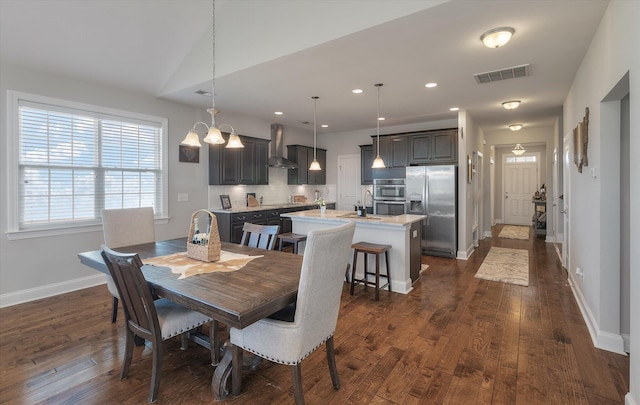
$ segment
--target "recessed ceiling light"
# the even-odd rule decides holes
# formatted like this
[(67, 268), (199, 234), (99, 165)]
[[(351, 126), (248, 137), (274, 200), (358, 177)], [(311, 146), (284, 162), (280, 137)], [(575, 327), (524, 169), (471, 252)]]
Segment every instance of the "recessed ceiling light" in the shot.
[(502, 103), (502, 106), (506, 109), (510, 110), (515, 109), (520, 105), (521, 101), (519, 100), (509, 100), (511, 101), (506, 101)]
[(512, 131), (519, 131), (523, 126), (523, 124), (512, 124), (508, 126)]
[(459, 111), (459, 107), (452, 107), (448, 110), (453, 111)]
[(356, 94), (360, 94), (364, 92), (363, 91), (362, 89), (354, 89), (353, 88), (352, 93)]
[(428, 88), (433, 88), (438, 86), (438, 84), (434, 82), (429, 83), (425, 84), (425, 87)]
[(379, 122), (380, 121), (384, 121), (385, 119), (385, 117), (378, 117)]
[(327, 124), (321, 124), (321, 127), (323, 128), (327, 128), (330, 126)]
[(492, 29), (482, 34), (480, 38), (486, 47), (491, 48), (497, 48), (502, 46), (508, 43), (515, 31), (512, 27), (501, 27), (499, 28)]
[(283, 112), (279, 111), (274, 112), (275, 115), (283, 115)]

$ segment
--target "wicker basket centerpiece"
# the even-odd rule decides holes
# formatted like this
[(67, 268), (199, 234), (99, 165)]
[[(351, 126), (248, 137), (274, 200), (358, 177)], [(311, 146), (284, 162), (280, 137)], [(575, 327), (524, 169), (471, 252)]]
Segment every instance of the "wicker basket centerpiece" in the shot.
[[(211, 262), (220, 260), (221, 243), (217, 224), (217, 220), (214, 214), (207, 210), (201, 209), (192, 214), (189, 234), (187, 242), (187, 256), (194, 259), (206, 262)], [(208, 214), (209, 225), (206, 232), (196, 232), (196, 226), (198, 219), (198, 214), (201, 212)]]

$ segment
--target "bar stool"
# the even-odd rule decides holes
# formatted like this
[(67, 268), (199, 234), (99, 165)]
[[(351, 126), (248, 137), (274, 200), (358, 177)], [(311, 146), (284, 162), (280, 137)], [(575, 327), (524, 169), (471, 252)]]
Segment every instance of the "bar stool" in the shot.
[[(363, 283), (366, 291), (367, 286), (371, 285), (375, 286), (375, 301), (379, 301), (379, 288), (388, 287), (389, 292), (391, 289), (389, 271), (389, 263), (388, 250), (390, 250), (392, 246), (388, 245), (384, 245), (365, 242), (359, 242), (352, 244), (354, 254), (351, 278), (350, 295), (354, 294), (355, 283)], [(357, 266), (357, 261), (358, 253), (364, 253), (364, 275), (362, 279), (356, 279), (355, 274)], [(367, 262), (367, 254), (372, 254), (376, 255), (376, 267), (375, 272), (369, 272)], [(380, 255), (384, 253), (385, 257), (386, 267), (386, 274), (380, 274)], [(387, 279), (386, 284), (380, 286), (380, 277), (383, 277)], [(375, 281), (370, 281), (366, 278), (369, 274), (375, 276)]]
[(283, 242), (288, 242), (293, 244), (293, 253), (298, 255), (298, 244), (301, 242), (306, 241), (307, 237), (308, 236), (300, 234), (292, 233), (285, 233), (278, 235), (279, 240), (279, 251), (282, 251), (283, 246)]

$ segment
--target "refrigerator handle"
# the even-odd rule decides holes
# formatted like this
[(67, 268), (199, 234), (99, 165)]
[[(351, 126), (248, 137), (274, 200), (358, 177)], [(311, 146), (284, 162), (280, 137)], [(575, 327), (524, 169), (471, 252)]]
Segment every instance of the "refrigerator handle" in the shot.
[(429, 196), (429, 176), (425, 174), (425, 196), (424, 200), (425, 208), (424, 212), (427, 214), (426, 225), (429, 226), (430, 219), (429, 210), (428, 212)]

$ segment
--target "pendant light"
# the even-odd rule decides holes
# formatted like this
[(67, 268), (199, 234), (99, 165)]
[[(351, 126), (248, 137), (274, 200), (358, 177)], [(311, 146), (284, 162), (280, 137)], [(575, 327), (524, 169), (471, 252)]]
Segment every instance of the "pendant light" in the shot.
[[(204, 141), (210, 144), (224, 144), (225, 141), (220, 130), (216, 125), (215, 116), (218, 112), (215, 108), (215, 30), (216, 32), (215, 23), (215, 0), (212, 0), (212, 89), (211, 93), (212, 101), (212, 107), (206, 111), (211, 114), (211, 124), (210, 126), (202, 122), (197, 122), (188, 133), (181, 144), (191, 146), (201, 146), (196, 129), (198, 124), (202, 124), (208, 129), (208, 133), (204, 139)], [(228, 148), (243, 148), (244, 146), (232, 126), (223, 123), (231, 129), (229, 140), (226, 146)]]
[(515, 155), (521, 155), (526, 151), (524, 147), (520, 146), (522, 145), (518, 143), (512, 151)]
[(377, 88), (377, 155), (372, 164), (372, 168), (385, 168), (386, 166), (383, 160), (380, 156), (380, 123), (379, 125), (380, 119), (380, 110), (379, 106), (380, 92), (380, 87), (384, 85), (381, 83), (375, 84)]
[(314, 101), (314, 157), (312, 162), (309, 168), (310, 171), (317, 171), (322, 170), (321, 166), (317, 160), (316, 153), (316, 140), (317, 134), (316, 119), (317, 99), (320, 97), (316, 96), (311, 97)]

